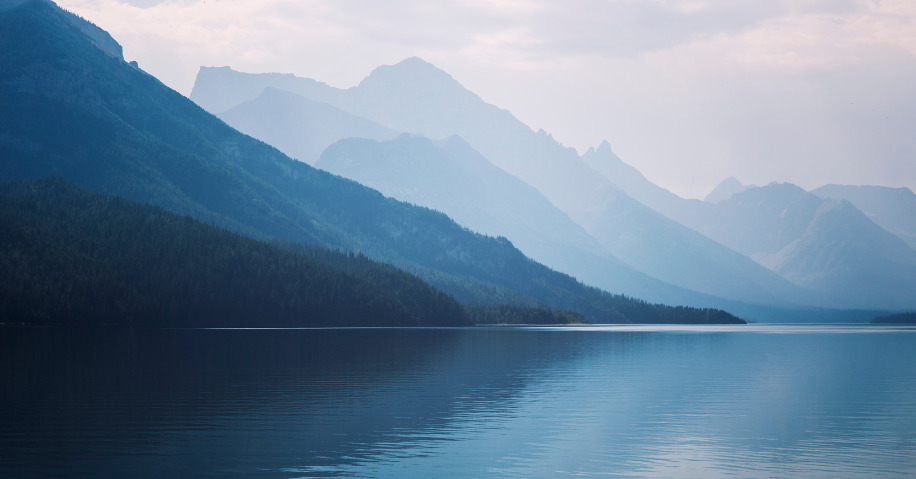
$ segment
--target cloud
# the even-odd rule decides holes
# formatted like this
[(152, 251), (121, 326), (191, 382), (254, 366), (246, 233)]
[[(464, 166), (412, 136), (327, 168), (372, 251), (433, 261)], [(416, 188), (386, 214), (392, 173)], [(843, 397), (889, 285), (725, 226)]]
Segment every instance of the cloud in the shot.
[(763, 67), (833, 60), (837, 53), (866, 42), (895, 43), (916, 52), (913, 6), (904, 1), (859, 4), (845, 0), (778, 2), (719, 0), (676, 1), (666, 0), (464, 0), (450, 3), (409, 0), (370, 2), (351, 0), (212, 0), (208, 1), (168, 0), (63, 0), (61, 4), (112, 31), (128, 48), (143, 53), (154, 37), (160, 50), (170, 49), (181, 58), (233, 59), (236, 53), (246, 62), (298, 64), (295, 53), (318, 58), (322, 47), (339, 55), (365, 56), (361, 52), (422, 50), (435, 58), (460, 55), (475, 63), (484, 57), (528, 70), (540, 63), (544, 69), (555, 67), (558, 62), (571, 65), (583, 58), (651, 55), (660, 52), (691, 62), (723, 57), (748, 64), (757, 63)]

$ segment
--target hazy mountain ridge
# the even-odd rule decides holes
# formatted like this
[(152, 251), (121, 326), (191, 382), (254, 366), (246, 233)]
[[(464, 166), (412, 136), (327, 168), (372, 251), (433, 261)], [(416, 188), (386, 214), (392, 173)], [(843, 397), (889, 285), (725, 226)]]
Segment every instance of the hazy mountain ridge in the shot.
[(733, 177), (729, 177), (721, 182), (704, 198), (704, 201), (710, 203), (717, 203), (721, 201), (726, 200), (736, 193), (743, 191), (746, 187), (737, 179)]
[[(383, 142), (361, 139), (344, 139), (327, 149), (316, 166), (367, 185), (397, 199), (442, 211), (460, 223), (484, 234), (507, 237), (528, 256), (557, 270), (568, 272), (587, 283), (611, 291), (661, 302), (700, 301), (699, 295), (679, 289), (648, 277), (626, 266), (605, 250), (577, 224), (556, 208), (534, 188), (493, 165), (461, 139), (455, 136), (435, 142), (423, 137), (411, 137), (405, 134), (397, 139)], [(701, 298), (712, 303), (713, 298)]]
[(633, 322), (635, 312), (651, 318), (707, 321), (711, 313), (706, 310), (677, 310), (671, 315), (667, 309), (588, 288), (572, 278), (549, 269), (525, 257), (506, 240), (471, 233), (442, 214), (385, 198), (378, 192), (288, 158), (270, 146), (237, 132), (154, 78), (102, 50), (51, 3), (32, 0), (0, 14), (0, 102), (19, 114), (0, 117), (0, 181), (57, 176), (89, 189), (153, 204), (254, 236), (282, 239), (354, 251), (418, 272), (438, 284), (449, 284), (479, 302), (513, 300), (577, 310), (593, 321)]
[[(573, 220), (580, 224), (609, 252), (635, 269), (668, 283), (705, 294), (759, 303), (802, 303), (809, 300), (809, 296), (775, 273), (682, 226), (636, 201), (584, 163), (573, 149), (564, 147), (544, 132), (534, 132), (507, 112), (484, 102), (448, 75), (423, 60), (412, 58), (395, 65), (379, 67), (357, 86), (346, 90), (335, 89), (311, 80), (297, 83), (294, 92), (318, 101), (325, 101), (353, 114), (373, 120), (391, 128), (436, 138), (459, 135), (496, 166), (535, 187)], [(253, 82), (261, 78), (262, 87), (282, 88), (280, 82), (291, 83), (290, 78), (271, 74), (248, 74), (227, 70), (209, 69), (198, 78), (191, 99), (208, 98), (207, 90), (216, 89), (224, 94), (231, 93), (231, 85), (244, 84), (247, 89), (236, 96), (237, 101), (250, 94)], [(709, 272), (702, 282), (697, 280), (697, 271)], [(226, 77), (226, 82), (220, 86), (220, 77)]]
[(884, 307), (903, 309), (916, 307), (912, 292), (916, 290), (916, 253), (900, 239), (877, 226), (847, 201), (828, 200), (821, 205), (807, 230), (798, 240), (766, 260), (777, 271), (796, 282), (841, 296), (853, 307), (873, 307), (878, 304)]
[[(607, 143), (584, 154), (583, 159), (625, 191), (682, 224), (754, 260), (796, 284), (813, 291), (832, 304), (854, 308), (915, 307), (916, 300), (911, 293), (916, 282), (916, 271), (909, 266), (913, 255), (899, 244), (891, 234), (869, 221), (852, 205), (829, 205), (821, 198), (794, 185), (773, 183), (764, 187), (745, 186), (733, 178), (723, 181), (705, 201), (683, 199), (655, 185), (617, 157)], [(860, 199), (861, 204), (871, 206), (889, 227), (896, 227), (904, 239), (910, 230), (916, 231), (916, 201), (907, 202), (912, 193), (906, 190), (824, 187), (820, 196), (848, 196)]]
[(352, 137), (383, 140), (395, 138), (400, 133), (375, 122), (353, 115), (328, 104), (309, 100), (301, 95), (268, 87), (255, 99), (235, 106), (217, 115), (221, 119), (233, 127), (273, 146), (292, 158), (314, 165), (326, 148), (340, 139)]
[(810, 192), (823, 198), (843, 199), (848, 201), (864, 213), (867, 217), (886, 230), (900, 237), (912, 248), (916, 249), (916, 195), (908, 188), (893, 188), (876, 186), (825, 185)]
[(795, 283), (829, 295), (837, 303), (847, 307), (870, 308), (878, 307), (899, 308), (913, 307), (916, 303), (912, 293), (916, 288), (916, 253), (899, 238), (874, 223), (846, 200), (825, 200), (794, 185), (773, 183), (764, 187), (751, 187), (711, 206), (704, 220), (695, 224), (698, 230), (749, 256)]
[(767, 186), (749, 188), (732, 195), (727, 199), (707, 207), (705, 216), (694, 220), (694, 225), (697, 230), (748, 256), (760, 261), (764, 257), (785, 247), (804, 233), (823, 201), (794, 185), (773, 183)]
[[(228, 66), (223, 67), (201, 67), (196, 78), (190, 97), (199, 105), (208, 111), (215, 114), (223, 112), (242, 103), (253, 100), (260, 96), (265, 88), (263, 78), (257, 79), (238, 74)], [(263, 76), (271, 78), (266, 86), (280, 90), (296, 93), (310, 99), (321, 96), (318, 92), (333, 91), (328, 85), (309, 79), (298, 77), (292, 74), (268, 73)]]
[(697, 215), (705, 206), (703, 201), (684, 199), (650, 181), (639, 171), (619, 158), (613, 151), (610, 144), (606, 140), (597, 148), (591, 148), (582, 155), (582, 161), (599, 173), (611, 183), (625, 192), (634, 199), (667, 217), (681, 223), (680, 218), (685, 215)]

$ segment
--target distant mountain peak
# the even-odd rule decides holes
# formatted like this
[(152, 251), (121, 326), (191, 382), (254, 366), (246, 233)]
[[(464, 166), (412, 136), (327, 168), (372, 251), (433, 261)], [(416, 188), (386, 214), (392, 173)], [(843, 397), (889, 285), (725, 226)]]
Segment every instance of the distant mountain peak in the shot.
[(916, 249), (916, 195), (907, 187), (897, 188), (869, 185), (856, 186), (829, 184), (811, 191), (822, 198), (844, 199), (849, 201), (876, 223), (888, 231), (902, 238), (912, 249)]
[(597, 147), (589, 147), (587, 151), (582, 155), (583, 157), (587, 156), (591, 157), (596, 155), (605, 160), (612, 159), (622, 163), (624, 162), (614, 152), (611, 145), (608, 140), (604, 139)]
[(429, 62), (428, 62), (417, 56), (412, 56), (401, 61), (394, 65), (409, 66), (417, 68), (427, 68), (434, 69), (440, 71), (439, 69)]
[[(226, 65), (227, 66), (200, 66), (198, 76), (202, 75), (211, 74), (240, 73), (242, 72), (235, 70), (230, 66)], [(295, 74), (289, 73), (272, 72), (264, 74), (275, 76), (290, 78), (298, 78)]]
[(411, 57), (392, 65), (383, 65), (376, 68), (358, 84), (359, 89), (391, 88), (412, 89), (419, 87), (427, 91), (463, 91), (467, 90), (449, 74), (430, 63), (418, 57)]
[(612, 181), (620, 180), (628, 182), (637, 181), (647, 181), (642, 173), (637, 169), (624, 161), (615, 154), (610, 144), (607, 140), (603, 140), (598, 147), (590, 147), (588, 151), (582, 155), (582, 159), (590, 166), (596, 169)]
[[(409, 71), (414, 73), (423, 72), (440, 75), (451, 78), (447, 73), (433, 64), (417, 56), (412, 56), (394, 64), (388, 67)], [(378, 68), (383, 68), (386, 66), (381, 66)]]
[(747, 188), (740, 181), (734, 177), (728, 177), (713, 189), (706, 197), (704, 201), (711, 203), (717, 203), (726, 200), (736, 193), (743, 191)]
[[(808, 193), (802, 188), (792, 183), (786, 182), (778, 182), (774, 181), (763, 187), (758, 188), (764, 189), (772, 194), (779, 195), (786, 198), (797, 197), (802, 197)], [(744, 189), (746, 190), (754, 186), (745, 186)]]

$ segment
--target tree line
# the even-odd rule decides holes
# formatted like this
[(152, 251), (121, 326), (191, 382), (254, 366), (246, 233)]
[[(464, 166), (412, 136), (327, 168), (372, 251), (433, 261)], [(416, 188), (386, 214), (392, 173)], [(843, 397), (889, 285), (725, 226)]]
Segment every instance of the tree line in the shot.
[(250, 238), (154, 207), (112, 196), (87, 192), (60, 180), (44, 180), (28, 183), (9, 183), (0, 188), (0, 282), (0, 322), (226, 327), (398, 326), (458, 326), (472, 324), (460, 303), (414, 276), (359, 255), (341, 253), (316, 247), (301, 247), (299, 252)]

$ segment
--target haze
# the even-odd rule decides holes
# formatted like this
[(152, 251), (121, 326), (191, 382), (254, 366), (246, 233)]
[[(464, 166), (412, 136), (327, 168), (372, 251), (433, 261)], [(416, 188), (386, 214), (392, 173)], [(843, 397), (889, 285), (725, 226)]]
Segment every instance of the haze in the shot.
[(619, 156), (642, 171), (649, 179), (685, 197), (703, 197), (721, 180), (732, 175), (748, 185), (787, 180), (809, 190), (828, 183), (916, 187), (916, 89), (916, 4), (908, 1), (644, 1), (498, 1), (414, 2), (402, 0), (380, 3), (317, 0), (296, 2), (276, 0), (171, 1), (62, 0), (57, 3), (108, 30), (124, 47), (125, 57), (187, 96), (199, 67), (228, 65), (245, 72), (289, 72), (344, 88), (354, 85), (374, 68), (417, 55), (438, 66), (485, 100), (508, 110), (534, 129), (543, 129), (581, 153), (607, 139)]

